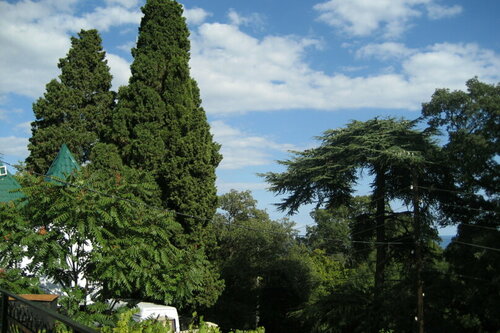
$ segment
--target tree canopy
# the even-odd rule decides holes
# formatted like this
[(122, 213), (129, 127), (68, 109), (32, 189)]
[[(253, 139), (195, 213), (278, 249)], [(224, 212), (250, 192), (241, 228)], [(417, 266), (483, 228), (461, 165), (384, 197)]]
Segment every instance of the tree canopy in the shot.
[[(59, 62), (60, 76), (47, 84), (45, 94), (35, 102), (27, 170), (3, 178), (3, 188), (16, 189), (0, 201), (0, 285), (16, 292), (37, 292), (48, 282), (58, 285), (65, 313), (91, 323), (108, 319), (108, 301), (129, 299), (170, 304), (189, 314), (196, 309), (225, 329), (266, 327), (267, 332), (389, 332), (424, 331), (497, 332), (500, 325), (500, 258), (499, 181), (500, 85), (481, 82), (475, 77), (466, 83), (467, 92), (439, 88), (423, 106), (422, 116), (414, 121), (391, 118), (375, 118), (365, 121), (351, 121), (343, 127), (323, 132), (316, 148), (292, 152), (291, 159), (279, 162), (285, 171), (262, 174), (275, 194), (284, 195), (277, 208), (292, 215), (304, 204), (317, 204), (311, 215), (315, 222), (302, 236), (288, 218), (273, 220), (258, 205), (250, 192), (233, 190), (216, 198), (215, 170), (222, 158), (210, 130), (196, 81), (191, 77), (189, 66), (190, 49), (189, 34), (181, 5), (173, 0), (146, 0), (128, 85), (115, 94), (111, 89), (111, 77), (97, 30), (83, 30), (71, 39), (71, 50)], [(443, 252), (438, 245), (436, 225), (457, 225), (457, 235)], [(72, 165), (70, 173), (55, 167), (44, 177), (61, 144)], [(366, 176), (371, 180), (369, 196), (356, 196), (357, 188)], [(53, 175), (68, 180), (64, 183), (49, 181)], [(395, 201), (403, 207), (394, 210)]]
[[(190, 49), (189, 34), (185, 20), (182, 16), (182, 6), (173, 0), (148, 0), (142, 9), (144, 14), (139, 30), (137, 45), (132, 51), (134, 58), (131, 68), (132, 74), (128, 85), (119, 91), (117, 107), (113, 117), (113, 129), (110, 139), (119, 147), (121, 156), (125, 165), (146, 170), (153, 174), (160, 189), (163, 207), (184, 214), (177, 217), (188, 233), (204, 224), (214, 216), (216, 206), (215, 169), (220, 162), (219, 145), (213, 142), (206, 116), (202, 107), (198, 87), (189, 72), (189, 53)], [(187, 216), (197, 216), (197, 220)]]
[(451, 91), (447, 89), (437, 89), (429, 102), (423, 104), (422, 117), (430, 127), (442, 130), (447, 138), (443, 148), (444, 158), (450, 167), (451, 175), (450, 179), (426, 190), (439, 199), (439, 217), (444, 224), (457, 224), (457, 235), (444, 253), (450, 265), (445, 281), (454, 288), (453, 301), (455, 305), (451, 311), (454, 320), (464, 327), (479, 331), (492, 332), (499, 328), (500, 308), (498, 301), (500, 286), (500, 253), (497, 248), (500, 241), (500, 220), (497, 216), (500, 212), (499, 190), (500, 176), (499, 156), (500, 150), (500, 84), (487, 84), (474, 78), (466, 82), (467, 91)]
[(71, 37), (71, 48), (65, 58), (61, 58), (58, 65), (61, 71), (59, 80), (54, 79), (47, 84), (44, 96), (38, 99), (33, 105), (35, 120), (32, 124), (32, 134), (28, 147), (30, 154), (26, 160), (27, 167), (38, 173), (45, 173), (53, 160), (62, 144), (67, 144), (70, 149), (80, 163), (88, 162), (92, 148), (109, 130), (109, 122), (114, 102), (115, 94), (110, 90), (112, 77), (110, 73), (101, 43), (101, 38), (97, 30), (81, 30), (76, 37)]
[[(271, 190), (279, 194), (287, 194), (278, 207), (291, 213), (295, 212), (300, 205), (315, 202), (318, 206), (325, 205), (328, 209), (350, 204), (361, 170), (367, 170), (374, 179), (372, 185), (372, 204), (375, 209), (375, 215), (371, 217), (375, 222), (377, 247), (376, 254), (374, 317), (379, 318), (381, 298), (380, 294), (384, 288), (385, 272), (388, 260), (387, 255), (389, 245), (386, 225), (387, 215), (386, 205), (392, 200), (397, 198), (408, 201), (411, 196), (410, 185), (419, 179), (423, 179), (437, 154), (438, 148), (431, 138), (432, 132), (424, 132), (414, 129), (416, 123), (404, 120), (374, 118), (365, 122), (352, 121), (344, 128), (329, 130), (320, 137), (321, 143), (319, 147), (301, 152), (294, 152), (295, 157), (291, 160), (279, 162), (288, 168), (285, 172), (264, 174), (265, 180), (271, 184)], [(380, 328), (381, 323), (373, 325), (376, 329)]]

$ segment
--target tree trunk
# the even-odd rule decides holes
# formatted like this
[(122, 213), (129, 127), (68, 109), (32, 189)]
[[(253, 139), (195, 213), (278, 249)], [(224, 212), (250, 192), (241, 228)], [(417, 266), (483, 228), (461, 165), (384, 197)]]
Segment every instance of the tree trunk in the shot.
[(374, 198), (376, 209), (375, 217), (376, 225), (376, 262), (375, 283), (374, 306), (373, 312), (374, 318), (372, 322), (373, 332), (377, 332), (381, 329), (382, 319), (381, 321), (382, 299), (381, 295), (384, 287), (386, 260), (387, 262), (387, 248), (385, 244), (386, 240), (385, 215), (385, 198), (386, 194), (385, 183), (385, 170), (377, 168), (375, 170), (375, 181)]
[(413, 195), (414, 217), (413, 215), (414, 222), (415, 244), (415, 258), (416, 280), (416, 296), (417, 300), (416, 309), (416, 317), (417, 327), (416, 331), (419, 333), (424, 333), (424, 311), (423, 288), (423, 283), (421, 275), (423, 266), (422, 249), (422, 229), (419, 211), (419, 202), (420, 200), (418, 190), (418, 183), (417, 178), (414, 174), (413, 179)]

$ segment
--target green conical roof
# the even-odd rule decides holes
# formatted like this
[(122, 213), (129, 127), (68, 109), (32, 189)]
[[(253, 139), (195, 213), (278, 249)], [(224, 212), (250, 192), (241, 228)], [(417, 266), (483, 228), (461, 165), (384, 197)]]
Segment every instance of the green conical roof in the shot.
[(57, 183), (53, 178), (57, 178), (62, 180), (66, 180), (68, 176), (72, 174), (75, 170), (78, 171), (81, 169), (78, 163), (71, 153), (69, 149), (66, 144), (63, 144), (60, 149), (57, 155), (46, 174), (46, 181), (50, 182)]
[[(15, 200), (20, 199), (24, 197), (23, 193), (18, 191), (14, 191), (21, 188), (21, 186), (13, 176), (7, 171), (7, 174), (0, 176), (0, 202), (9, 202)], [(2, 163), (0, 163), (0, 167), (4, 167)]]

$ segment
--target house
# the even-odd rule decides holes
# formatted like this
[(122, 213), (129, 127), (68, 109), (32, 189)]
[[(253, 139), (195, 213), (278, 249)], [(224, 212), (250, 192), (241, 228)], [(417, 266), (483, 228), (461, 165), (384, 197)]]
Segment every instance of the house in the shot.
[[(57, 179), (65, 181), (69, 175), (78, 170), (82, 169), (70, 151), (66, 144), (63, 144), (60, 149), (57, 155), (46, 174), (45, 180), (48, 182), (62, 184), (62, 182), (58, 182)], [(8, 170), (6, 166), (2, 163), (0, 163), (0, 203), (5, 202), (9, 202), (24, 198), (25, 196), (20, 190), (21, 186), (18, 182)]]
[(58, 183), (56, 179), (66, 180), (68, 176), (75, 171), (79, 171), (81, 167), (71, 153), (69, 149), (66, 144), (63, 144), (60, 149), (56, 157), (47, 171), (45, 179), (47, 182)]
[(21, 186), (15, 178), (11, 175), (6, 166), (2, 163), (0, 163), (0, 203), (10, 202), (15, 200), (22, 199), (24, 196), (24, 194), (18, 190), (21, 189)]

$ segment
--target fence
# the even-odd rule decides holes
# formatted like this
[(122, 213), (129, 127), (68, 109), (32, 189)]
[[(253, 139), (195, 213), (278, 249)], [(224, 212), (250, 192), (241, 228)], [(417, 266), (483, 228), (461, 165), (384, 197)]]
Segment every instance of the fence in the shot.
[(1, 333), (15, 332), (28, 333), (50, 333), (54, 332), (56, 322), (60, 322), (64, 324), (75, 332), (82, 333), (98, 333), (93, 329), (78, 323), (65, 316), (64, 316), (49, 308), (28, 300), (20, 296), (0, 288), (0, 292), (2, 300), (1, 307)]

